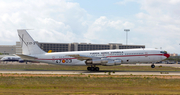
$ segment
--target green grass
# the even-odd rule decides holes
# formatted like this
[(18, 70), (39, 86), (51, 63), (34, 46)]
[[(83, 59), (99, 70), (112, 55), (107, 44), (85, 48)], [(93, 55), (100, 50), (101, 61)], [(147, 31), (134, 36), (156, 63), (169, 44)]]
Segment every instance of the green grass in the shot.
[(32, 77), (34, 76), (27, 77), (12, 77), (14, 76), (6, 77), (0, 77), (0, 94), (7, 94), (5, 95), (11, 94), (15, 95), (30, 94), (34, 94), (41, 95), (48, 94), (52, 95), (57, 94), (144, 94), (148, 95), (151, 94), (179, 94), (180, 92), (180, 80), (178, 79), (166, 79), (152, 78), (151, 76), (147, 77), (133, 76), (135, 77), (114, 77), (111, 75), (104, 77), (96, 75), (96, 76), (91, 75), (91, 77), (79, 77), (79, 75), (71, 77), (66, 76), (56, 77)]
[[(10, 64), (8, 65), (0, 65), (0, 69), (14, 69), (29, 70), (87, 70), (87, 66), (70, 66), (54, 65), (35, 65), (31, 64), (23, 65), (25, 64), (21, 65), (14, 65)], [(180, 71), (180, 68), (168, 67), (161, 67), (161, 68), (157, 66), (154, 68), (149, 67), (151, 66), (99, 66), (100, 68), (100, 70), (104, 70), (104, 71), (108, 70), (115, 71)]]
[[(174, 76), (170, 76), (169, 79), (167, 79), (163, 78), (168, 76), (159, 77), (151, 75), (152, 76), (145, 76), (139, 75), (141, 76), (128, 75), (130, 76), (123, 75), (121, 76), (108, 74), (108, 70), (115, 71), (180, 71), (180, 68), (166, 67), (160, 67), (162, 68), (157, 67), (152, 69), (150, 66), (99, 66), (101, 70), (104, 70), (107, 74), (108, 75), (85, 75), (81, 74), (77, 75), (48, 75), (48, 77), (44, 75), (40, 75), (36, 76), (32, 75), (20, 74), (23, 76), (19, 76), (19, 74), (6, 74), (11, 76), (6, 76), (3, 74), (1, 74), (0, 79), (0, 95), (27, 95), (31, 94), (42, 95), (47, 94), (51, 95), (64, 94), (103, 94), (131, 94), (135, 95), (144, 94), (148, 95), (151, 94), (155, 95), (156, 93), (157, 95), (164, 94), (179, 94), (180, 92), (180, 80), (178, 79), (173, 79)], [(23, 65), (25, 64), (19, 65), (15, 65), (10, 64), (6, 65), (0, 65), (0, 69), (8, 70), (12, 69), (31, 70), (86, 70), (87, 66), (73, 66), (51, 65), (37, 65), (31, 64)]]

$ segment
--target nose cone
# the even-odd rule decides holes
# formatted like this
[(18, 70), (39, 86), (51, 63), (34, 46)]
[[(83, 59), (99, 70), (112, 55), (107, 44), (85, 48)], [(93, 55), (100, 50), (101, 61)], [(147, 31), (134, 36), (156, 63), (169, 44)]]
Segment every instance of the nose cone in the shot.
[(170, 56), (169, 54), (164, 54), (164, 57), (165, 55), (168, 59)]

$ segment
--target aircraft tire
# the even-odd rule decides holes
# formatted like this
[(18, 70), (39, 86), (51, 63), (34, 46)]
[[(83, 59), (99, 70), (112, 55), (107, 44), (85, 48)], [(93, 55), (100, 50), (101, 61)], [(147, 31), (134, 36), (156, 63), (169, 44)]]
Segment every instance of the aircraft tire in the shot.
[(154, 63), (152, 66), (151, 64), (151, 68), (155, 68), (155, 67)]
[(87, 67), (87, 70), (90, 71), (91, 71), (91, 67)]
[(99, 67), (95, 67), (95, 71), (99, 71)]
[(94, 71), (96, 69), (93, 67), (91, 67), (91, 71)]

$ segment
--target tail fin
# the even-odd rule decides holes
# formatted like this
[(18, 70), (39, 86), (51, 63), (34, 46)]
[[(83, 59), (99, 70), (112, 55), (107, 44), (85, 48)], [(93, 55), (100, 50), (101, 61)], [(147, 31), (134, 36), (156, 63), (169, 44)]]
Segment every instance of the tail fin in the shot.
[(28, 55), (43, 54), (47, 52), (45, 52), (41, 49), (40, 48), (28, 33), (25, 29), (20, 29), (22, 30), (16, 30), (18, 31), (18, 35), (20, 40), (21, 45), (23, 54)]

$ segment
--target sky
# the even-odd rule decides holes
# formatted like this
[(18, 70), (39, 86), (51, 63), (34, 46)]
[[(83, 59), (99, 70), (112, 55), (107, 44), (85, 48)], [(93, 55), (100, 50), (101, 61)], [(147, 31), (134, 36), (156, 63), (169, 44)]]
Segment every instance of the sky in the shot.
[(43, 42), (62, 43), (74, 43), (72, 42), (85, 43), (104, 44), (113, 43), (119, 43), (126, 44), (126, 33), (123, 29), (131, 29), (128, 33), (128, 45), (144, 45), (148, 48), (156, 48), (165, 50), (169, 53), (176, 53), (180, 54), (180, 0), (0, 0), (0, 45), (15, 45), (19, 40), (17, 32), (17, 29), (32, 29), (28, 30), (29, 34), (33, 37), (35, 41)]

